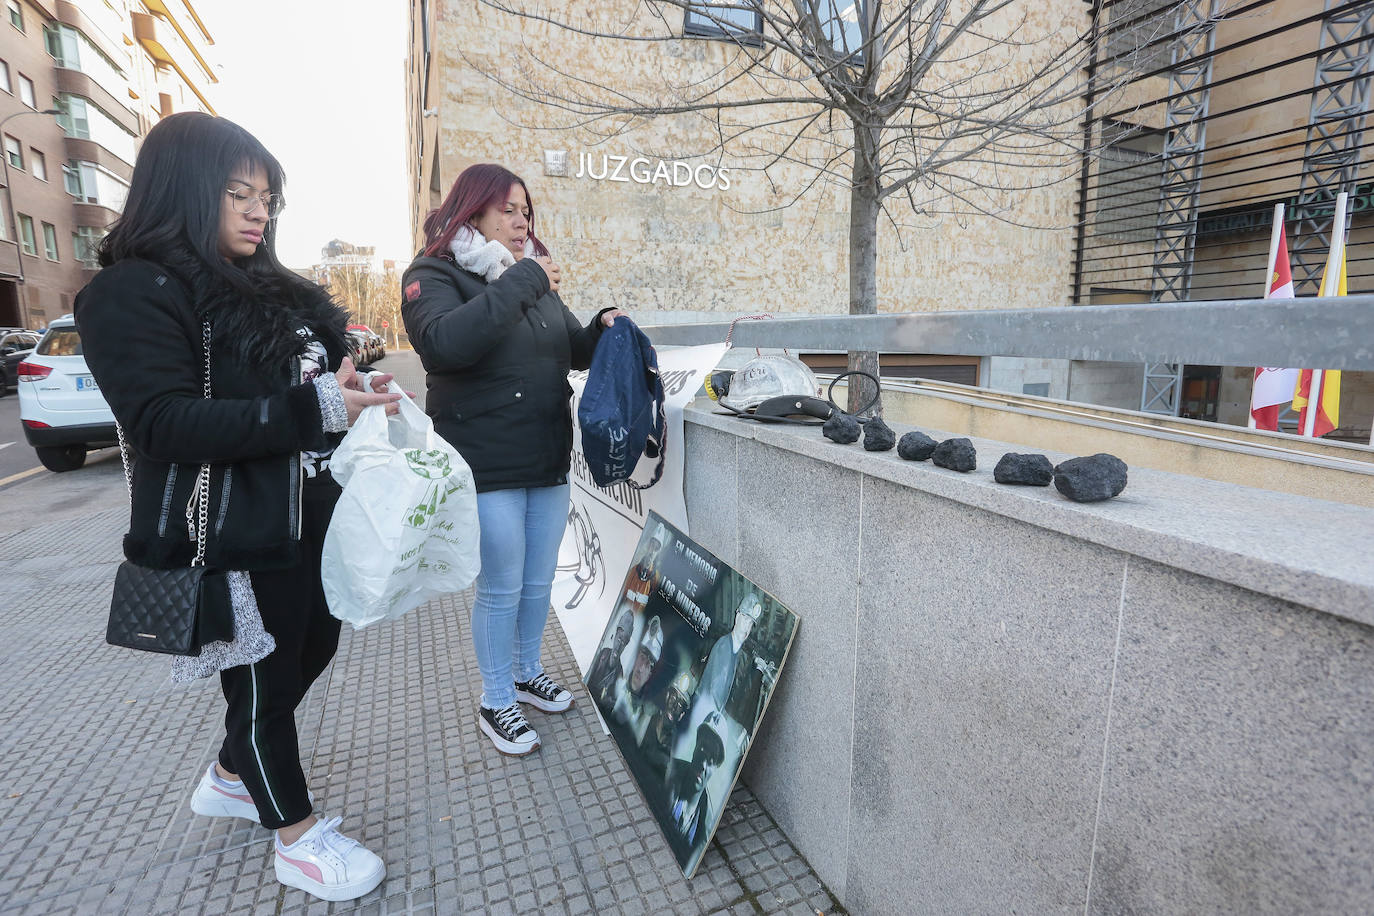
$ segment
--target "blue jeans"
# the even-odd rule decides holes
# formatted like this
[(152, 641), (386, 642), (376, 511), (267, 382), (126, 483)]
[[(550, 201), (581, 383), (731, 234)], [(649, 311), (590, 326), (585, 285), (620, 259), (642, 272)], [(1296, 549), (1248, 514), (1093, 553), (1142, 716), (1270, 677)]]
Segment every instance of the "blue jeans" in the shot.
[(476, 656), (483, 683), (482, 705), (499, 710), (516, 703), (514, 683), (529, 681), (543, 672), (540, 656), (542, 637), (550, 605), (551, 587), (569, 509), (569, 485), (551, 487), (506, 489), (478, 493), (477, 502), (480, 527), (481, 569), (477, 578), (471, 623)]

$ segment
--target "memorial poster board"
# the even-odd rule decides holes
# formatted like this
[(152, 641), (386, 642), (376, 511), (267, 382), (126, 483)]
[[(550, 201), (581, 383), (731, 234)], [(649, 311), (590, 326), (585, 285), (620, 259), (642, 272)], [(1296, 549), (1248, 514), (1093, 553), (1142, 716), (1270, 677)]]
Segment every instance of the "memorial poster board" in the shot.
[(713, 834), (775, 688), (799, 623), (797, 616), (741, 574), (692, 541), (656, 513), (651, 511), (584, 682), (686, 877), (692, 875)]
[[(723, 344), (656, 348), (661, 376), (665, 389), (668, 432), (665, 470), (657, 485), (641, 490), (620, 483), (604, 489), (595, 485), (582, 452), (580, 428), (576, 426), (578, 406), (587, 375), (585, 371), (568, 374), (573, 396), (574, 437), (569, 481), (571, 485), (569, 517), (553, 586), (552, 603), (581, 671), (585, 675), (614, 606), (620, 571), (629, 562), (651, 510), (686, 532), (688, 528), (683, 488), (685, 457), (683, 411), (726, 350)], [(651, 479), (657, 460), (645, 456), (637, 467), (634, 479), (644, 484)]]

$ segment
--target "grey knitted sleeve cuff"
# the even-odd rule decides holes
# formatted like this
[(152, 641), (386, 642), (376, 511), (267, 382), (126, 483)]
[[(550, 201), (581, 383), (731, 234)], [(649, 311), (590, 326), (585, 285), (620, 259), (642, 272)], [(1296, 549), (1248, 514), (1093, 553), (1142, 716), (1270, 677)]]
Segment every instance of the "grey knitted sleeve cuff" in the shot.
[(320, 408), (324, 431), (332, 433), (347, 431), (348, 426), (348, 416), (343, 396), (335, 375), (331, 373), (323, 373), (313, 379)]

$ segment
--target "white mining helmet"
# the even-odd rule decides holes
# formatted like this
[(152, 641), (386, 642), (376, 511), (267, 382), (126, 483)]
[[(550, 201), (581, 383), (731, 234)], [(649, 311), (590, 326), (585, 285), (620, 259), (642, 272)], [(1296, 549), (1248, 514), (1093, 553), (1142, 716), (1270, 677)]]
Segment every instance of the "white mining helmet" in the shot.
[(795, 357), (780, 355), (760, 355), (749, 361), (729, 379), (729, 392), (720, 398), (719, 403), (726, 408), (740, 412), (750, 411), (769, 398), (796, 396), (817, 397), (818, 383), (812, 370)]

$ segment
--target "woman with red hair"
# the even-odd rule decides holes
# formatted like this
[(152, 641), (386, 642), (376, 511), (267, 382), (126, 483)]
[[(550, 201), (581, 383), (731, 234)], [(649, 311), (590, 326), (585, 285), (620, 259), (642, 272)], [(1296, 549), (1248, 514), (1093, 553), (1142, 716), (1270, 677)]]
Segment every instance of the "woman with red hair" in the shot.
[(521, 702), (546, 712), (563, 712), (572, 705), (572, 694), (545, 675), (539, 655), (559, 546), (568, 513), (572, 423), (568, 369), (588, 367), (599, 336), (623, 312), (605, 308), (583, 327), (559, 298), (560, 269), (536, 235), (534, 206), (524, 181), (500, 165), (479, 163), (462, 171), (441, 206), (425, 220), (426, 246), (404, 274), (402, 315), (409, 338), (427, 371), (427, 410), (438, 432), (460, 452), (473, 471), (478, 497), (481, 565), (472, 612), (472, 634), (483, 685), (477, 724), (501, 753), (530, 754), (540, 743), (521, 710)]

